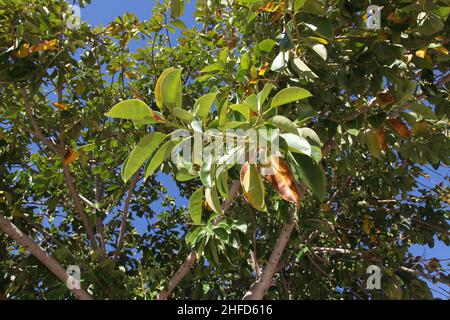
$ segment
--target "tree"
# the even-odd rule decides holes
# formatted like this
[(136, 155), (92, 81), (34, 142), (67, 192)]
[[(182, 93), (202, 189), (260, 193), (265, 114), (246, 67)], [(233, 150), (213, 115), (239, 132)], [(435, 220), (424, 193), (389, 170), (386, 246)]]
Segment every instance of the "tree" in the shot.
[[(151, 19), (143, 21), (128, 13), (104, 27), (68, 26), (70, 15), (65, 1), (39, 0), (31, 3), (19, 0), (2, 0), (0, 15), (0, 96), (0, 298), (22, 299), (105, 298), (167, 299), (172, 298), (233, 299), (369, 299), (432, 299), (430, 282), (448, 287), (450, 277), (439, 259), (426, 260), (408, 253), (412, 244), (434, 244), (437, 240), (449, 245), (448, 174), (450, 147), (448, 136), (450, 61), (448, 51), (450, 1), (335, 1), (305, 0), (270, 2), (249, 0), (196, 2), (196, 26), (188, 29), (183, 20), (184, 0), (173, 0), (155, 5)], [(160, 171), (175, 180), (182, 196), (190, 199), (188, 208), (180, 206), (156, 177)], [(70, 293), (62, 269), (69, 265), (81, 266), (83, 289)], [(382, 269), (382, 290), (366, 290), (367, 267), (375, 264)], [(382, 7), (380, 30), (366, 28), (366, 9), (371, 3)], [(184, 147), (196, 145), (207, 157), (187, 159)], [(128, 44), (135, 39), (143, 45), (133, 53)], [(269, 153), (277, 139), (280, 153)], [(442, 176), (439, 183), (430, 180), (431, 173)], [(145, 221), (145, 230), (137, 230), (138, 221)], [(160, 202), (161, 210), (151, 209), (154, 202)], [(230, 141), (235, 148), (219, 148)], [(178, 35), (176, 43), (170, 33)]]

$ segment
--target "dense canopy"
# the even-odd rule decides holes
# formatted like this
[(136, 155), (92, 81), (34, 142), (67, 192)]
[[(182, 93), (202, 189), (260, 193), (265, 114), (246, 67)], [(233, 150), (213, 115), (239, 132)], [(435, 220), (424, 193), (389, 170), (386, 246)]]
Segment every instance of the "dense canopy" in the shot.
[[(168, 0), (154, 5), (151, 17), (142, 21), (130, 12), (101, 27), (90, 27), (85, 21), (78, 25), (66, 1), (40, 0), (0, 0), (0, 299), (343, 299), (431, 299), (435, 290), (449, 290), (448, 261), (416, 257), (409, 252), (413, 244), (433, 246), (437, 240), (449, 246), (449, 172), (450, 4), (449, 0), (341, 1), (309, 0), (266, 1), (260, 0), (195, 1), (195, 24), (187, 17), (185, 0)], [(180, 146), (208, 132), (225, 137), (241, 129), (235, 147), (216, 156), (213, 139), (200, 139), (200, 145), (210, 156), (190, 161), (174, 155)], [(279, 154), (267, 157), (267, 149), (257, 147), (259, 162), (252, 162), (245, 150), (252, 144), (249, 132), (263, 129), (279, 138)], [(381, 289), (367, 290), (367, 267), (377, 265), (382, 272)], [(72, 265), (81, 268), (81, 289), (67, 286), (65, 269)], [(381, 27), (373, 30), (367, 26), (369, 4), (381, 7)], [(78, 6), (89, 6), (90, 0), (79, 0)], [(232, 160), (236, 154), (242, 155), (244, 162)]]

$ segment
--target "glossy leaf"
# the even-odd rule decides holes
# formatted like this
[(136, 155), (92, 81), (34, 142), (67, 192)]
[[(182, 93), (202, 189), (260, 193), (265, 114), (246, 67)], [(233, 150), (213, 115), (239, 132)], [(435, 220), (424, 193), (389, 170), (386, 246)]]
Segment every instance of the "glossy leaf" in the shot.
[(195, 225), (201, 225), (202, 221), (202, 217), (203, 197), (203, 188), (198, 188), (192, 195), (189, 201), (189, 210), (190, 216), (192, 220)]
[(122, 178), (124, 182), (128, 181), (131, 176), (136, 172), (153, 153), (156, 149), (167, 136), (166, 134), (155, 132), (156, 133), (151, 133), (143, 137), (132, 151), (129, 156), (122, 170)]
[(313, 95), (308, 91), (302, 88), (296, 87), (290, 87), (284, 89), (277, 93), (275, 97), (273, 99), (271, 105), (272, 108), (277, 107), (293, 102), (310, 97)]
[(211, 93), (204, 95), (197, 100), (194, 106), (194, 112), (198, 117), (202, 118), (206, 118), (210, 112), (210, 110), (212, 106), (213, 105), (217, 95), (217, 93)]
[(281, 137), (285, 140), (289, 147), (289, 150), (296, 153), (300, 153), (304, 154), (308, 156), (311, 156), (311, 146), (307, 139), (300, 136), (298, 134), (286, 133), (287, 134), (282, 134)]
[(142, 121), (151, 123), (160, 122), (164, 122), (162, 115), (157, 112), (152, 110), (142, 101), (138, 99), (131, 99), (129, 100), (123, 101), (115, 105), (106, 115), (106, 116), (114, 118), (126, 119), (136, 121)]
[(240, 177), (241, 185), (243, 190), (243, 194), (246, 201), (256, 210), (265, 212), (267, 210), (265, 202), (265, 188), (260, 174), (256, 166), (247, 162), (241, 167)]
[(303, 183), (307, 186), (320, 201), (324, 200), (326, 196), (326, 179), (325, 174), (319, 164), (315, 164), (312, 159), (304, 155), (300, 154), (294, 154), (295, 164), (295, 169)]
[(283, 199), (294, 204), (299, 205), (300, 195), (296, 182), (290, 169), (288, 164), (285, 160), (280, 157), (276, 156), (271, 156), (270, 160), (272, 173), (271, 175), (267, 175), (266, 178), (271, 182), (274, 187), (279, 193)]

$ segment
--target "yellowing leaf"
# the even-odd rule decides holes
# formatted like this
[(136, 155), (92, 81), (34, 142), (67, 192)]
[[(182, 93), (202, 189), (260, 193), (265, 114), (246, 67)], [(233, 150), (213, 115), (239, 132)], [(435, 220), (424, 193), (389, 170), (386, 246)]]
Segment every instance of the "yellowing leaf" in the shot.
[(52, 104), (61, 111), (67, 110), (70, 107), (67, 104), (63, 103), (56, 102)]
[(424, 58), (425, 58), (427, 52), (427, 48), (422, 48), (424, 49), (417, 50), (415, 53), (416, 56), (423, 59)]
[(371, 230), (370, 225), (370, 221), (368, 217), (365, 217), (363, 221), (363, 224), (362, 229), (365, 234), (369, 235)]
[(417, 121), (413, 126), (411, 131), (412, 135), (416, 135), (425, 131), (428, 127), (428, 123), (425, 121)]
[(262, 67), (261, 68), (258, 74), (260, 76), (264, 76), (268, 68), (269, 64), (267, 63)]
[(437, 51), (443, 54), (448, 55), (449, 53), (448, 49), (447, 48), (443, 46), (438, 46), (440, 47), (433, 48)]
[(281, 3), (278, 3), (278, 4), (274, 2), (268, 2), (268, 3), (258, 9), (257, 9), (256, 13), (264, 12), (268, 12), (271, 13), (277, 11), (280, 7)]
[(57, 47), (57, 40), (55, 39), (51, 40), (49, 40), (43, 41), (37, 44), (30, 47), (30, 52), (32, 53), (42, 51), (51, 50), (55, 50)]
[(285, 160), (278, 156), (271, 156), (270, 159), (272, 174), (265, 177), (271, 182), (274, 187), (279, 193), (283, 199), (294, 204), (299, 205), (300, 195), (298, 188), (288, 164)]
[(256, 166), (247, 162), (242, 166), (240, 173), (240, 179), (243, 190), (243, 194), (245, 199), (251, 206), (257, 210), (266, 212), (267, 208), (265, 202), (265, 188), (260, 174)]
[(30, 53), (30, 48), (29, 44), (25, 43), (26, 44), (23, 44), (21, 48), (17, 51), (16, 56), (20, 58), (24, 58), (28, 56), (31, 52)]
[(79, 158), (80, 155), (81, 154), (76, 151), (72, 149), (68, 149), (65, 154), (64, 156), (63, 163), (66, 165), (70, 164), (74, 162)]
[(317, 37), (310, 36), (306, 38), (309, 40), (310, 40), (318, 42), (322, 44), (327, 45), (328, 43), (329, 42), (325, 39), (318, 37)]

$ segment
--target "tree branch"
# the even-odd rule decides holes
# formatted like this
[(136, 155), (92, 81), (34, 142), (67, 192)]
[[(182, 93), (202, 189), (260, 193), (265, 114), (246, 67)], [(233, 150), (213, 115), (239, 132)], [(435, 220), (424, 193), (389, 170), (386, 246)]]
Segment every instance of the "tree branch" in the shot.
[(284, 225), (276, 244), (267, 263), (261, 276), (258, 280), (254, 282), (245, 295), (244, 294), (243, 300), (262, 300), (265, 294), (272, 284), (272, 280), (277, 268), (284, 250), (286, 247), (289, 240), (290, 236), (296, 225), (298, 220), (297, 219), (296, 210), (292, 210), (290, 214), (291, 220), (289, 223)]
[(79, 214), (83, 224), (84, 228), (94, 250), (100, 250), (97, 243), (92, 229), (89, 223), (89, 219), (86, 213), (82, 204), (81, 205), (81, 200), (78, 194), (69, 169), (69, 165), (63, 164), (63, 168), (65, 177), (65, 180), (69, 190), (69, 193), (74, 201), (75, 207)]
[[(173, 291), (182, 280), (187, 274), (197, 260), (197, 255), (195, 250), (192, 250), (191, 252), (170, 280), (166, 288), (157, 295), (157, 300), (166, 300)], [(229, 194), (229, 198), (224, 201), (222, 208), (223, 214), (226, 214), (230, 208), (234, 199), (236, 196), (240, 187), (240, 180), (234, 180), (230, 188)], [(213, 223), (216, 224), (220, 222), (222, 218), (221, 215), (215, 219)]]
[(134, 175), (130, 184), (127, 196), (124, 207), (120, 229), (119, 237), (117, 242), (115, 254), (113, 259), (116, 261), (117, 260), (121, 250), (122, 250), (125, 234), (126, 228), (126, 224), (128, 219), (129, 211), (129, 207), (133, 192), (137, 183), (139, 179), (139, 172)]
[(32, 110), (31, 107), (29, 99), (28, 94), (25, 88), (22, 88), (21, 91), (24, 98), (24, 102), (25, 110), (27, 114), (32, 126), (36, 137), (42, 141), (47, 147), (59, 155), (59, 151), (56, 145), (51, 141), (45, 137), (36, 122), (34, 118), (34, 115)]
[[(64, 283), (67, 283), (68, 275), (65, 269), (61, 266), (57, 260), (44, 251), (44, 249), (33, 241), (30, 237), (21, 232), (17, 227), (2, 215), (0, 213), (0, 230), (7, 234), (33, 255), (39, 261), (51, 272), (60, 280)], [(77, 299), (84, 300), (93, 300), (92, 296), (88, 294), (85, 290), (81, 289), (71, 289)]]

